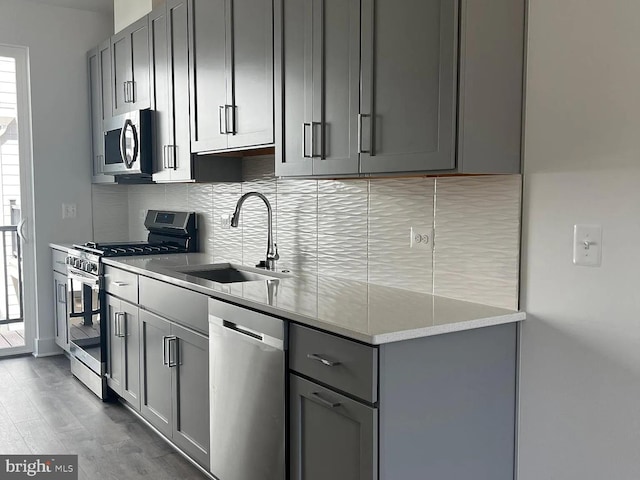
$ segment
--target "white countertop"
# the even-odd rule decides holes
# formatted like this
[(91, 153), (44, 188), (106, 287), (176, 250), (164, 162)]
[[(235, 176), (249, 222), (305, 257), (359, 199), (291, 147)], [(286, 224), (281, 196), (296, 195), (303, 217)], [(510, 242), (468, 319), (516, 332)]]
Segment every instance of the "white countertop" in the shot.
[(526, 318), (526, 313), (394, 288), (330, 277), (306, 276), (293, 276), (270, 281), (257, 281), (223, 284), (199, 278), (172, 270), (176, 267), (215, 264), (211, 256), (199, 253), (130, 257), (104, 258), (103, 263), (190, 289), (223, 300), (374, 345), (521, 321)]

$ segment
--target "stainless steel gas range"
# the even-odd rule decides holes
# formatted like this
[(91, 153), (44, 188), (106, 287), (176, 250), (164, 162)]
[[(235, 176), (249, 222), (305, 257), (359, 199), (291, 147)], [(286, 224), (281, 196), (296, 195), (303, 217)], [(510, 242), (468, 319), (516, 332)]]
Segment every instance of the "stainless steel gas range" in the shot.
[(68, 253), (66, 260), (68, 267), (68, 280), (67, 285), (69, 337), (72, 373), (103, 400), (107, 395), (106, 381), (107, 340), (106, 323), (101, 321), (105, 316), (104, 268), (101, 259), (105, 257), (131, 256), (194, 252), (198, 251), (197, 238), (197, 218), (194, 212), (184, 212), (148, 210), (144, 224), (148, 232), (147, 241), (138, 242), (104, 243), (90, 242), (74, 246)]

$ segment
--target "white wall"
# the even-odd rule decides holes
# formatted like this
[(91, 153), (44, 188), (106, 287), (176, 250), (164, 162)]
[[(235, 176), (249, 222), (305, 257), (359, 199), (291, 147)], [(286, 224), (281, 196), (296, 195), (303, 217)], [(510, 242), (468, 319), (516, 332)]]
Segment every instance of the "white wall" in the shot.
[[(625, 0), (530, 0), (525, 166), (522, 306), (530, 314), (522, 329), (520, 442), (519, 480), (598, 480), (602, 479), (631, 480), (640, 478), (640, 274), (640, 140), (640, 2)], [(603, 255), (601, 268), (572, 266), (572, 224), (593, 223), (603, 225)]]
[[(42, 353), (53, 348), (54, 329), (52, 316), (51, 257), (48, 242), (80, 241), (91, 237), (91, 154), (89, 120), (88, 86), (85, 55), (86, 51), (110, 35), (112, 29), (111, 16), (81, 10), (50, 6), (18, 0), (0, 0), (0, 43), (29, 46), (31, 82), (32, 124), (34, 176), (35, 228), (38, 302), (38, 327), (36, 346)], [(63, 202), (77, 204), (77, 218), (61, 220), (61, 206)]]
[(114, 0), (114, 20), (115, 32), (119, 32), (132, 23), (145, 15), (151, 11), (153, 7), (157, 6), (164, 3), (164, 0)]

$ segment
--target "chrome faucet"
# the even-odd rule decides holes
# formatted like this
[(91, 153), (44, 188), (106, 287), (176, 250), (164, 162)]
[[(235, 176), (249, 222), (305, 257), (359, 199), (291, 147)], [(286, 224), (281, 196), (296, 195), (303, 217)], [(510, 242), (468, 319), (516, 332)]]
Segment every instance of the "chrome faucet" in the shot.
[(277, 251), (277, 245), (273, 242), (272, 219), (272, 208), (267, 198), (262, 194), (258, 192), (249, 192), (240, 197), (236, 205), (234, 213), (231, 220), (231, 227), (237, 228), (239, 223), (241, 207), (247, 198), (255, 196), (263, 200), (267, 208), (268, 220), (268, 233), (267, 244), (266, 261), (261, 261), (256, 267), (265, 268), (269, 270), (276, 270), (276, 262), (279, 258), (279, 255)]

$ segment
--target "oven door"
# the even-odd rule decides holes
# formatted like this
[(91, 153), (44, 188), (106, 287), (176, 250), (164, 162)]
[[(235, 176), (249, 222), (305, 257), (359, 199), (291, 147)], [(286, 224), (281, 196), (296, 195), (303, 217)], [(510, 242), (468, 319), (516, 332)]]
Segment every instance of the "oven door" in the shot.
[(81, 362), (99, 376), (104, 376), (106, 363), (103, 328), (101, 320), (101, 297), (100, 282), (98, 277), (69, 267), (67, 287), (69, 336), (71, 355)]

